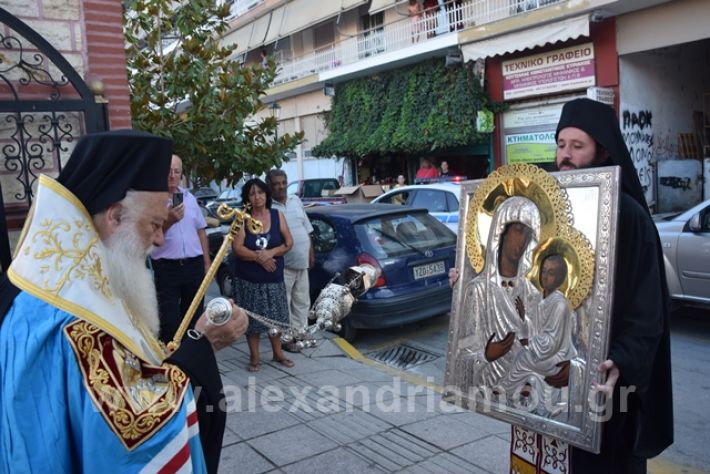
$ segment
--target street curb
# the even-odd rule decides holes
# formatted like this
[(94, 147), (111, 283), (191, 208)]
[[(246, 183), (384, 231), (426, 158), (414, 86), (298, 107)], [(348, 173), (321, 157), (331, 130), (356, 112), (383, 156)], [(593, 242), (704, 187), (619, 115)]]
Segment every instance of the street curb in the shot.
[(331, 340), (349, 357), (354, 360), (374, 368), (390, 375), (395, 376), (409, 383), (416, 385), (425, 387), (437, 393), (444, 394), (444, 387), (434, 383), (429, 380), (411, 374), (404, 371), (398, 370), (376, 361), (369, 358), (364, 355), (348, 342), (339, 336)]

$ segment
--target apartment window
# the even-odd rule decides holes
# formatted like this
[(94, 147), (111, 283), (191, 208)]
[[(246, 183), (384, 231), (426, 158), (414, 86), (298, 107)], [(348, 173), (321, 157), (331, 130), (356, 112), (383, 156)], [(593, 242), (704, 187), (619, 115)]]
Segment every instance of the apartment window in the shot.
[(291, 36), (279, 39), (274, 44), (273, 57), (277, 62), (281, 62), (290, 60), (292, 59)]
[(384, 12), (380, 12), (372, 15), (366, 14), (361, 16), (361, 22), (363, 31), (365, 31), (378, 28), (382, 29), (384, 21)]
[(316, 49), (333, 44), (335, 40), (335, 21), (329, 21), (324, 24), (314, 28), (314, 45)]
[(380, 12), (372, 15), (366, 14), (361, 16), (361, 24), (363, 33), (358, 40), (358, 50), (361, 58), (384, 52), (385, 48), (384, 33), (383, 22), (384, 24), (384, 12)]

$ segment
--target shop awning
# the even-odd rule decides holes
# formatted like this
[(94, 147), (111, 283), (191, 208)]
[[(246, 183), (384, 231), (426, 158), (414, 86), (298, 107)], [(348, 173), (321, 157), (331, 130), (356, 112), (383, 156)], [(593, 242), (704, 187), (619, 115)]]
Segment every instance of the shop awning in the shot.
[(286, 8), (287, 7), (283, 6), (276, 9), (272, 12), (271, 23), (267, 34), (265, 40), (265, 44), (271, 43), (277, 40), (280, 36), (281, 27), (283, 22), (284, 14)]
[(252, 23), (253, 25), (253, 29), (251, 37), (248, 48), (250, 51), (261, 46), (264, 44), (266, 35), (269, 29), (270, 22), (272, 17), (271, 13), (263, 16)]
[(368, 0), (342, 0), (342, 4), (341, 8), (344, 12), (354, 7), (366, 4)]
[(551, 43), (573, 39), (583, 36), (589, 36), (589, 22), (588, 15), (568, 19), (533, 28), (522, 30), (516, 32), (461, 45), (464, 61), (475, 60), (529, 49)]
[(350, 10), (367, 3), (367, 0), (347, 0), (323, 2), (314, 10), (312, 0), (292, 0), (292, 1), (267, 13), (246, 25), (227, 34), (221, 42), (225, 44), (238, 43), (237, 53), (255, 49), (303, 30), (335, 16), (344, 11)]
[(387, 9), (393, 7), (397, 4), (403, 3), (407, 0), (372, 0), (372, 2), (368, 12), (371, 15), (378, 13)]
[(234, 52), (236, 55), (248, 50), (249, 44), (254, 26), (254, 23), (250, 23), (225, 35), (219, 43), (223, 45), (232, 45), (236, 43), (237, 47)]
[(398, 0), (372, 0), (372, 2), (369, 10), (369, 14), (371, 15), (392, 7)]
[(285, 7), (283, 22), (278, 33), (278, 37), (285, 37), (309, 27), (337, 15), (341, 10), (342, 2), (335, 1), (319, 2), (318, 7), (314, 8), (313, 0), (291, 0)]

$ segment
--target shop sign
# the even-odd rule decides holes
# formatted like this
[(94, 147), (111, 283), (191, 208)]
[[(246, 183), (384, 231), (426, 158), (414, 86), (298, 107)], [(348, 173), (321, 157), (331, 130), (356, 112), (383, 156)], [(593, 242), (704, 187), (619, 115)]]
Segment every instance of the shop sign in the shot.
[(572, 47), (506, 61), (502, 63), (504, 86), (504, 99), (507, 100), (545, 94), (552, 94), (572, 90), (582, 89), (595, 85), (594, 47), (592, 42)]
[(559, 103), (557, 104), (543, 105), (534, 107), (530, 107), (522, 109), (515, 109), (506, 111), (503, 115), (503, 127), (506, 129), (514, 129), (523, 127), (540, 126), (547, 126), (551, 125), (554, 129), (559, 121), (563, 104)]
[(547, 131), (545, 132), (534, 132), (510, 135), (506, 135), (506, 153), (507, 163), (511, 164), (516, 163), (540, 163), (553, 162), (555, 159), (556, 150), (555, 131)]

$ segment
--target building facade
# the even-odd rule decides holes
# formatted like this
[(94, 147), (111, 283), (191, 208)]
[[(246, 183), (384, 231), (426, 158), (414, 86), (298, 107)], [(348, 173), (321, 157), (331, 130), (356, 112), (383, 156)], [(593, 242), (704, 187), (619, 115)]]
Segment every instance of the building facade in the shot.
[[(122, 3), (110, 0), (0, 0), (0, 56), (2, 64), (0, 71), (0, 185), (2, 192), (0, 203), (0, 258), (4, 269), (9, 263), (9, 248), (22, 225), (32, 200), (37, 177), (41, 173), (56, 176), (65, 164), (79, 137), (88, 132), (131, 127), (128, 82), (124, 47)], [(9, 240), (6, 225), (10, 230)]]
[[(708, 49), (710, 4), (702, 0), (592, 0), (581, 2), (566, 0), (366, 0), (339, 0), (323, 4), (309, 0), (233, 0), (231, 30), (222, 41), (238, 44), (236, 52), (244, 62), (260, 61), (266, 54), (279, 63), (278, 78), (263, 100), (268, 104), (279, 103), (281, 132), (304, 130), (305, 140), (287, 166), (299, 177), (348, 174), (349, 182), (363, 181), (375, 173), (403, 173), (411, 178), (421, 156), (430, 155), (436, 161), (447, 160), (456, 173), (475, 178), (505, 163), (534, 162), (548, 168), (554, 157), (554, 129), (562, 104), (572, 98), (587, 95), (615, 106), (650, 205), (660, 211), (682, 208), (704, 197), (696, 178), (707, 172), (709, 118)], [(329, 135), (324, 119), (343, 84), (436, 60), (452, 67), (473, 63), (492, 104), (496, 104), (495, 129), (488, 144), (484, 139), (464, 146), (358, 156), (351, 160), (317, 160), (312, 150)]]

